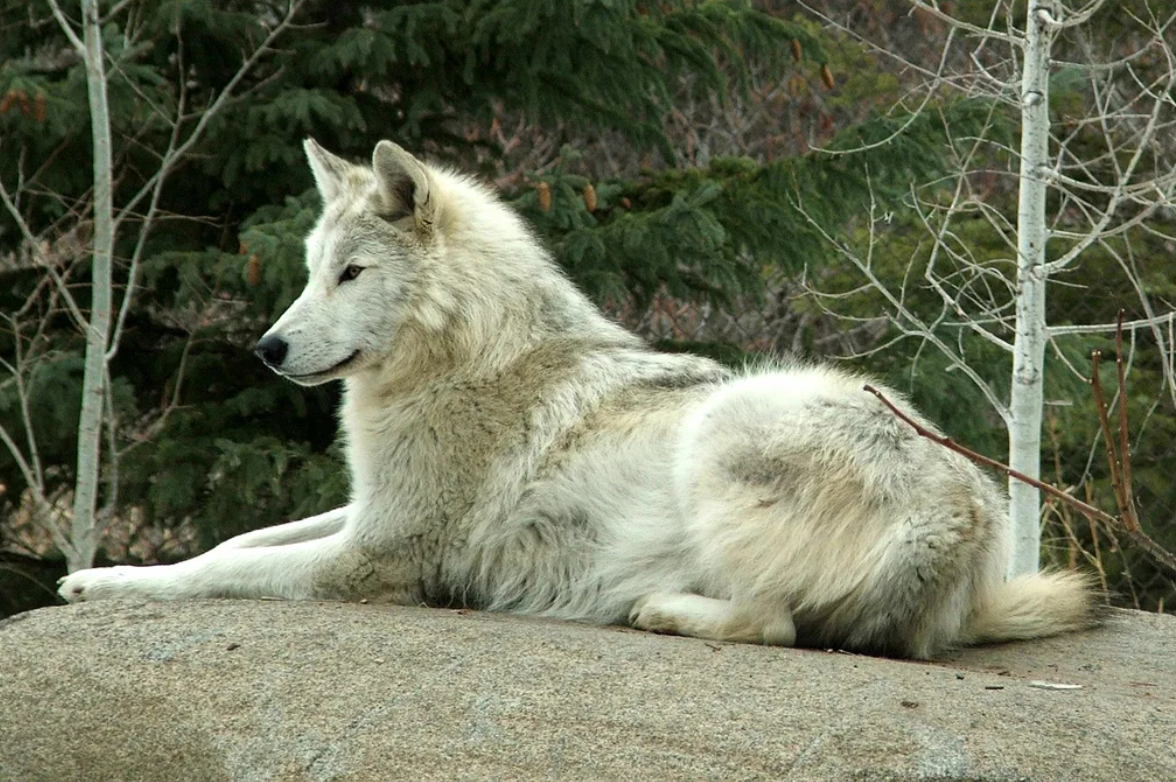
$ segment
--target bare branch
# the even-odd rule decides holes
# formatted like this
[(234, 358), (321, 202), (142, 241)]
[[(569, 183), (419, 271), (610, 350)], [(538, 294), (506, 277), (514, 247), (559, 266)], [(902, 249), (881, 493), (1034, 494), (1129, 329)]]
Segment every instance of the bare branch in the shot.
[(306, 0), (290, 0), (286, 14), (268, 33), (265, 38), (246, 59), (208, 108), (201, 113), (195, 127), (185, 140), (177, 146), (161, 161), (158, 169), (126, 204), (121, 215), (116, 221), (116, 225), (148, 195), (160, 187), (174, 166), (198, 141), (207, 127), (208, 123), (220, 113), (231, 100), (238, 85), (262, 57), (272, 49), (273, 42), (292, 26), (294, 18)]
[[(1117, 323), (1104, 323), (1100, 324), (1078, 325), (1070, 325), (1047, 327), (1047, 334), (1051, 337), (1081, 334), (1114, 333), (1121, 325)], [(1176, 311), (1166, 314), (1121, 323), (1122, 328), (1133, 330), (1143, 328), (1152, 328), (1166, 323), (1171, 324), (1176, 317)]]
[[(927, 77), (934, 78), (935, 72), (926, 68), (921, 67), (904, 56), (896, 54), (888, 49), (879, 45), (846, 26), (838, 22), (820, 10), (804, 0), (798, 0), (798, 4), (810, 14), (862, 44), (875, 53), (895, 61), (903, 67)], [(1002, 38), (1003, 34), (992, 31), (991, 38)], [(952, 80), (948, 77), (944, 77), (945, 83)], [(1005, 101), (1015, 106), (1015, 101)], [(981, 69), (986, 76), (988, 71)]]
[[(115, 358), (120, 347), (122, 334), (134, 295), (141, 256), (154, 223), (167, 172), (161, 169), (161, 174), (156, 181), (146, 215), (144, 216), (134, 250), (130, 260), (125, 290), (118, 312), (113, 333), (106, 352), (106, 361), (109, 362)], [(177, 101), (176, 116), (169, 139), (167, 148), (162, 159), (164, 164), (173, 159), (179, 140), (182, 124), (180, 118), (184, 113), (187, 96), (187, 81), (184, 64), (184, 50), (182, 33), (178, 21), (175, 33), (177, 40), (177, 66), (179, 86), (179, 96)], [(128, 207), (123, 210), (123, 215), (127, 214)]]
[(41, 241), (33, 235), (24, 217), (20, 213), (14, 200), (0, 178), (0, 200), (16, 224), (30, 250), (38, 261), (44, 268), (56, 286), (71, 315), (79, 329), (84, 329), (87, 321), (65, 283), (64, 279), (59, 275), (51, 260), (47, 258), (41, 248)]
[(1105, 0), (1092, 0), (1086, 7), (1062, 19), (1055, 19), (1047, 8), (1039, 8), (1036, 13), (1037, 17), (1054, 31), (1075, 27), (1084, 24), (1090, 20), (1095, 13), (1105, 4)]
[(77, 52), (85, 57), (86, 48), (81, 38), (79, 38), (73, 27), (66, 18), (57, 0), (48, 0), (49, 6), (61, 29)]
[(29, 462), (34, 474), (35, 485), (44, 489), (44, 473), (38, 448), (36, 435), (28, 402), (29, 398), (28, 390), (25, 384), (25, 359), (21, 333), (15, 318), (9, 318), (13, 331), (13, 337), (16, 366), (12, 366), (6, 361), (0, 361), (13, 377), (15, 383), (18, 402), (21, 412), (21, 418), (24, 429)]
[(1124, 507), (1130, 509), (1133, 515), (1135, 506), (1133, 492), (1129, 442), (1128, 437), (1127, 407), (1128, 399), (1126, 389), (1126, 372), (1123, 356), (1123, 323), (1124, 311), (1120, 308), (1116, 333), (1116, 362), (1118, 389), (1119, 421), (1119, 451), (1121, 462), (1124, 491)]
[[(1147, 124), (1136, 142), (1136, 148), (1126, 166), (1117, 172), (1116, 182), (1110, 199), (1097, 221), (1080, 240), (1061, 257), (1046, 265), (1046, 274), (1052, 274), (1064, 269), (1074, 262), (1084, 251), (1105, 235), (1106, 230), (1123, 200), (1130, 197), (1134, 189), (1129, 185), (1144, 154), (1149, 148), (1157, 130), (1164, 100), (1156, 99)], [(1176, 182), (1176, 175), (1170, 174), (1155, 181), (1141, 184), (1145, 190), (1154, 189), (1160, 197), (1159, 204), (1171, 201), (1171, 193), (1164, 193), (1162, 183), (1171, 189)], [(1170, 62), (1166, 84), (1161, 93), (1168, 97), (1176, 84), (1176, 67), (1172, 67)], [(1145, 215), (1150, 215), (1151, 210), (1146, 210), (1127, 223), (1137, 223), (1142, 221)], [(1061, 177), (1060, 172), (1051, 172), (1051, 176)], [(1105, 136), (1110, 144), (1111, 135), (1108, 131)], [(1171, 59), (1171, 50), (1165, 51)]]
[(1000, 32), (987, 28), (983, 28), (960, 20), (942, 11), (936, 6), (922, 0), (910, 0), (912, 5), (928, 14), (948, 24), (951, 28), (965, 31), (981, 38), (998, 40), (1011, 45), (1019, 47), (1024, 45), (1024, 39), (1018, 36)]
[(106, 355), (108, 362), (118, 354), (122, 334), (136, 288), (141, 257), (154, 224), (162, 191), (169, 175), (176, 165), (199, 140), (210, 121), (229, 104), (238, 85), (264, 55), (271, 51), (273, 42), (291, 27), (295, 15), (306, 0), (291, 0), (284, 17), (269, 32), (266, 37), (246, 59), (211, 105), (201, 113), (196, 125), (186, 139), (180, 142), (181, 130), (184, 124), (187, 95), (182, 30), (175, 31), (178, 41), (177, 51), (180, 91), (176, 114), (168, 144), (156, 171), (124, 207), (116, 221), (116, 227), (128, 217), (146, 194), (151, 193), (147, 211), (143, 218), (135, 246), (130, 259), (126, 286)]
[[(796, 207), (809, 224), (843, 257), (850, 261), (868, 281), (871, 288), (883, 296), (900, 318), (893, 321), (899, 328), (908, 334), (916, 335), (933, 345), (978, 388), (992, 407), (1007, 425), (1011, 421), (1009, 409), (999, 398), (988, 384), (972, 367), (935, 333), (933, 328), (913, 313), (877, 276), (872, 267), (870, 256), (874, 241), (874, 221), (871, 222), (870, 243), (867, 258), (863, 259), (836, 240), (798, 203)], [(871, 217), (876, 213), (871, 190)]]
[(118, 0), (108, 11), (102, 19), (102, 23), (105, 24), (117, 16), (126, 6), (135, 1), (136, 0)]
[(925, 94), (917, 108), (910, 112), (906, 121), (898, 128), (883, 139), (873, 143), (854, 147), (850, 149), (837, 150), (816, 146), (813, 150), (834, 156), (841, 156), (880, 148), (889, 144), (904, 133), (920, 116), (934, 95), (937, 83), (942, 79), (948, 56), (955, 33), (955, 28), (951, 28), (946, 42), (943, 47), (941, 58), (935, 74), (935, 79), (928, 84)]
[(957, 185), (951, 205), (946, 210), (948, 216), (944, 218), (941, 227), (938, 231), (932, 226), (929, 219), (922, 209), (912, 187), (912, 199), (916, 212), (927, 231), (932, 235), (934, 240), (927, 267), (924, 271), (924, 278), (940, 296), (945, 305), (963, 319), (962, 324), (986, 340), (1007, 351), (1012, 352), (1012, 345), (989, 331), (977, 319), (966, 319), (964, 311), (957, 298), (950, 295), (944, 287), (942, 281), (935, 273), (935, 268), (941, 249), (951, 252), (944, 240), (950, 224), (950, 215), (958, 211), (963, 192), (964, 178), (960, 177), (957, 181)]
[[(1108, 407), (1106, 403), (1099, 378), (1099, 372), (1101, 360), (1101, 351), (1092, 351), (1092, 376), (1090, 382), (1099, 419), (1100, 431), (1103, 436), (1113, 492), (1117, 504), (1121, 510), (1121, 521), (1128, 532), (1138, 530), (1138, 523), (1135, 517), (1134, 510), (1127, 502), (1121, 474), (1119, 460), (1116, 455), (1115, 445), (1108, 421)], [(1120, 397), (1120, 405), (1126, 401)]]
[(38, 473), (29, 462), (6, 427), (0, 422), (0, 440), (6, 447), (20, 471), (28, 489), (32, 492), (34, 504), (38, 513), (45, 517), (45, 525), (58, 549), (68, 556), (72, 554), (73, 548), (69, 540), (63, 533), (54, 516), (52, 504), (45, 495), (45, 488), (39, 477)]
[(1075, 498), (1061, 490), (1009, 467), (1003, 463), (985, 456), (957, 443), (950, 438), (931, 431), (906, 414), (882, 393), (870, 385), (866, 385), (862, 388), (876, 397), (899, 418), (914, 429), (918, 435), (931, 440), (978, 463), (998, 470), (1009, 476), (1021, 481), (1057, 498), (1091, 518), (1113, 524), (1116, 520), (1108, 514)]

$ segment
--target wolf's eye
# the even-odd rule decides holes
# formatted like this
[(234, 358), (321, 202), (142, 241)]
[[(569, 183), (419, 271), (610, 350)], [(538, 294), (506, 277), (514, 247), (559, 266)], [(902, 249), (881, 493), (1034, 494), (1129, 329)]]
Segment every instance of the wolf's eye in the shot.
[(345, 267), (342, 272), (339, 279), (340, 284), (356, 279), (363, 270), (363, 267), (352, 264)]

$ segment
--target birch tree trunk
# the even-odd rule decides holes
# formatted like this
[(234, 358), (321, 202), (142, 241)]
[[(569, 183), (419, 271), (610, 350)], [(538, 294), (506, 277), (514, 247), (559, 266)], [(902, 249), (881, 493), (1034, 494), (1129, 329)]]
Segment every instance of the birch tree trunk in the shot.
[[(1164, 257), (1152, 240), (1170, 237), (1171, 206), (1176, 202), (1176, 103), (1176, 51), (1171, 34), (1175, 15), (1138, 14), (1125, 7), (1111, 17), (1097, 16), (1115, 5), (1107, 0), (1084, 0), (1068, 9), (1066, 0), (1030, 0), (1024, 28), (1009, 15), (1022, 13), (1016, 3), (993, 3), (986, 27), (955, 17), (936, 0), (907, 0), (924, 21), (945, 24), (949, 31), (935, 71), (884, 43), (868, 44), (927, 77), (926, 95), (917, 106), (904, 100), (896, 106), (911, 117), (888, 138), (835, 152), (842, 155), (879, 148), (906, 131), (940, 91), (1002, 105), (1019, 86), (1021, 116), (1015, 258), (983, 245), (1009, 236), (1007, 192), (990, 180), (1009, 152), (1006, 142), (986, 134), (957, 134), (946, 128), (959, 160), (949, 200), (945, 177), (911, 186), (911, 202), (930, 237), (930, 252), (917, 244), (901, 282), (873, 265), (874, 250), (889, 232), (890, 216), (870, 205), (867, 240), (853, 247), (842, 237), (822, 236), (866, 281), (854, 291), (806, 289), (824, 312), (856, 325), (862, 319), (830, 304), (865, 290), (882, 296), (893, 341), (842, 352), (868, 356), (902, 339), (916, 339), (935, 348), (977, 388), (1008, 429), (1008, 467), (1040, 481), (1046, 347), (1063, 337), (1131, 332), (1130, 351), (1161, 371), (1161, 392), (1176, 404), (1176, 350), (1172, 336), (1176, 314), (1146, 278), (1161, 262), (1146, 255)], [(1115, 282), (1136, 295), (1136, 319), (1074, 324), (1074, 315), (1058, 312), (1061, 323), (1048, 324), (1046, 284), (1065, 271), (1074, 285), (1096, 281), (1074, 275), (1089, 258), (1087, 269), (1117, 268)], [(1009, 480), (1009, 578), (1036, 572), (1040, 566), (1042, 514), (1039, 491), (1019, 480)], [(999, 349), (1012, 357), (1011, 388), (1006, 396), (969, 364), (963, 339), (987, 342), (984, 357)], [(1051, 63), (1067, 71), (1066, 100), (1080, 95), (1086, 102), (1051, 118), (1048, 101)], [(931, 306), (908, 297), (908, 284), (920, 275), (939, 301)], [(802, 0), (801, 5), (830, 25), (869, 40)], [(1084, 376), (1082, 369), (1060, 359), (1050, 374)], [(1123, 26), (1108, 47), (1102, 29), (1112, 18)], [(1077, 483), (1081, 485), (1097, 477), (1088, 463)], [(1048, 259), (1046, 252), (1050, 238), (1065, 243)], [(958, 230), (963, 220), (985, 222), (988, 226)], [(1159, 563), (1167, 561), (1144, 543), (1138, 544)], [(948, 70), (951, 62), (968, 62), (964, 70)], [(952, 51), (961, 38), (971, 51)], [(1072, 545), (1081, 545), (1066, 526)]]
[(86, 69), (93, 153), (94, 203), (94, 231), (90, 317), (87, 330), (82, 399), (78, 433), (77, 470), (68, 562), (70, 572), (92, 566), (97, 547), (96, 508), (101, 456), (101, 436), (105, 396), (106, 352), (111, 322), (113, 231), (112, 195), (112, 144), (107, 95), (107, 85), (98, 0), (82, 0), (84, 54)]
[[(1028, 10), (1021, 91), (1022, 120), (1018, 223), (1018, 264), (1016, 294), (1016, 328), (1013, 370), (1010, 395), (1009, 466), (1033, 478), (1039, 478), (1043, 403), (1044, 360), (1046, 343), (1046, 243), (1049, 235), (1046, 223), (1047, 183), (1043, 175), (1048, 163), (1050, 125), (1048, 91), (1050, 53), (1053, 33), (1049, 21), (1038, 12), (1042, 9), (1053, 10), (1050, 3), (1032, 2)], [(1025, 483), (1010, 479), (1011, 549), (1007, 577), (1036, 572), (1039, 567), (1040, 531), (1040, 499), (1038, 490)]]

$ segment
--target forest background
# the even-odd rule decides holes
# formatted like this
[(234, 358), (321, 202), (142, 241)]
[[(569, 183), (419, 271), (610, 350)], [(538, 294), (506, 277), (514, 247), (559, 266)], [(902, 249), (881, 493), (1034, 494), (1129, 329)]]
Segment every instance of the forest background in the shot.
[[(310, 135), (332, 151), (363, 161), (382, 137), (491, 182), (522, 213), (568, 273), (605, 310), (664, 349), (697, 351), (731, 363), (786, 356), (845, 362), (902, 389), (955, 440), (1004, 462), (1009, 436), (999, 413), (1011, 381), (1011, 364), (980, 331), (1014, 329), (998, 294), (1011, 286), (1010, 230), (1018, 210), (1018, 102), (1006, 95), (1020, 65), (999, 36), (1025, 22), (1026, 3), (827, 0), (804, 3), (701, 0), (533, 0), (333, 3), (326, 0), (37, 3), (2, 0), (0, 22), (0, 467), (0, 615), (54, 602), (53, 580), (78, 561), (150, 563), (180, 560), (243, 531), (320, 512), (346, 502), (347, 484), (334, 418), (339, 387), (300, 388), (271, 374), (250, 354), (254, 341), (299, 292), (304, 278), (301, 241), (319, 208), (300, 145)], [(1046, 351), (1042, 475), (1071, 494), (1114, 514), (1116, 503), (1088, 379), (1092, 349), (1115, 354), (1112, 324), (1121, 309), (1127, 322), (1127, 407), (1135, 505), (1145, 529), (1169, 551), (1176, 547), (1176, 409), (1170, 315), (1176, 295), (1176, 219), (1169, 186), (1176, 135), (1151, 130), (1142, 160), (1159, 196), (1134, 224), (1084, 247), (1050, 284), (1046, 321), (1058, 330)], [(1095, 188), (1102, 170), (1119, 171), (1133, 149), (1105, 143), (1146, 131), (1149, 95), (1160, 131), (1171, 123), (1171, 2), (1105, 2), (1081, 24), (1059, 32), (1048, 100), (1055, 140), (1088, 163), (1067, 181), (1088, 185), (1089, 199), (1052, 196), (1055, 259), (1081, 242), (1064, 240), (1112, 197)], [(1174, 578), (1113, 525), (1096, 523), (1047, 497), (1039, 517), (1045, 565), (1093, 568), (1120, 604), (1161, 611), (1176, 598)], [(78, 545), (76, 506), (88, 328), (96, 303), (103, 189), (96, 177), (91, 52), (100, 50), (109, 113), (111, 318), (98, 385), (98, 460), (89, 547)]]

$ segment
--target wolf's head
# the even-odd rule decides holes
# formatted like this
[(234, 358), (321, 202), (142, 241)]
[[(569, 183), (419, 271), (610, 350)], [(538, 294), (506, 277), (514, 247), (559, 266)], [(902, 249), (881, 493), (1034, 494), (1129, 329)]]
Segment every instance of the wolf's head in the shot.
[[(382, 360), (404, 322), (433, 261), (443, 253), (445, 241), (446, 201), (434, 172), (396, 144), (382, 140), (375, 149), (371, 169), (349, 163), (308, 139), (304, 146), (325, 209), (306, 241), (306, 261), (309, 273), (306, 289), (256, 345), (255, 352), (272, 370), (302, 385), (314, 385), (353, 374)], [(413, 317), (431, 317), (417, 307)]]
[(466, 374), (494, 373), (545, 338), (571, 335), (575, 340), (634, 346), (641, 342), (601, 316), (593, 305), (570, 283), (523, 222), (492, 190), (461, 174), (426, 165), (395, 144), (383, 140), (375, 148), (371, 167), (350, 164), (308, 139), (305, 148), (323, 204), (323, 213), (306, 240), (307, 287), (258, 343), (254, 351), (272, 370), (302, 385), (316, 385), (339, 377), (401, 383), (460, 367)]

